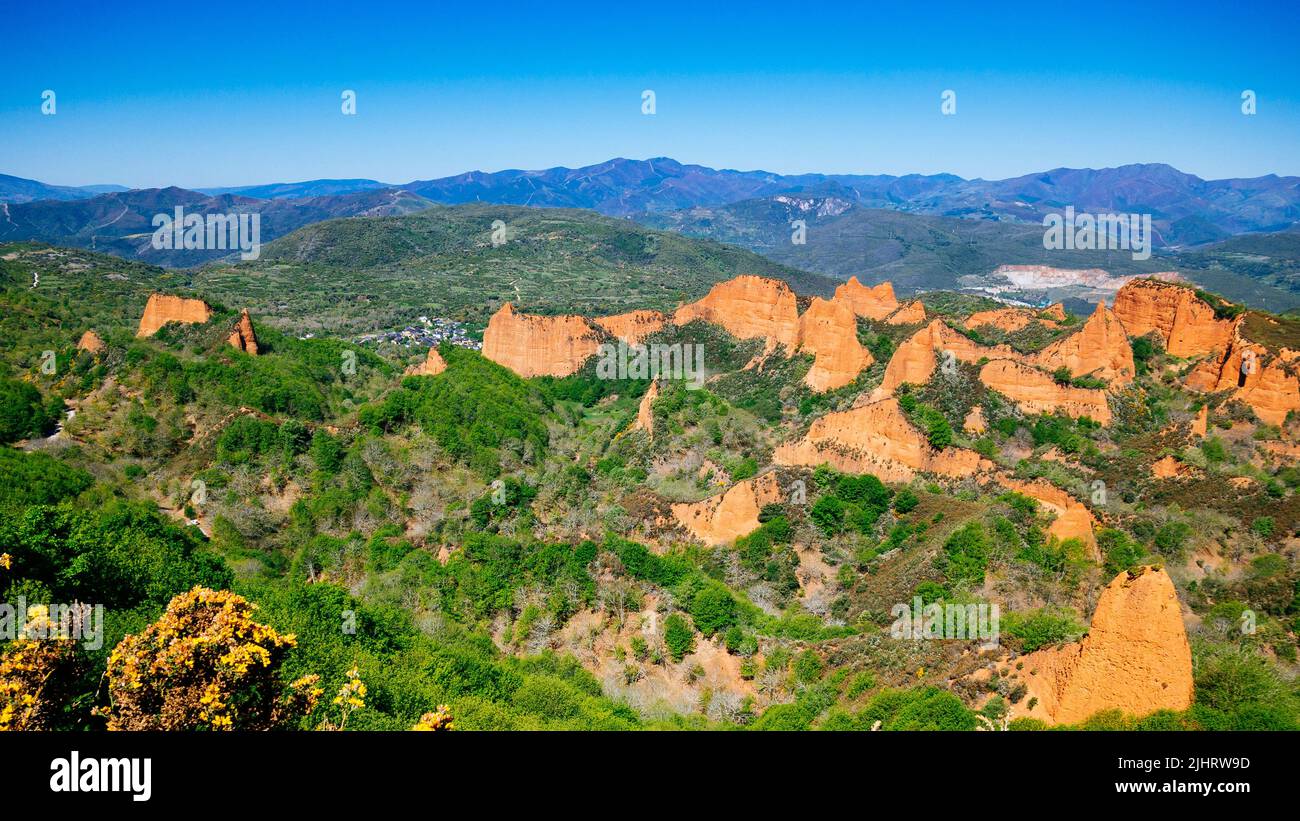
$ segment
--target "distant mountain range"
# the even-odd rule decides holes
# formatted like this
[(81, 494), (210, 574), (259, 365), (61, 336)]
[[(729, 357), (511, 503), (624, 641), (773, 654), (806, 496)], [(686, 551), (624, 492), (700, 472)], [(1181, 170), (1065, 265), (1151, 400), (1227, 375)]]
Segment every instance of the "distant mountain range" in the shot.
[[(100, 251), (166, 266), (191, 267), (230, 256), (229, 252), (155, 249), (150, 245), (154, 216), (182, 206), (190, 213), (258, 212), (263, 244), (322, 220), (359, 216), (399, 216), (439, 204), (509, 205), (590, 210), (657, 228), (740, 246), (783, 264), (841, 280), (855, 274), (871, 279), (891, 278), (903, 292), (957, 287), (961, 277), (984, 277), (1000, 264), (1031, 264), (1073, 268), (1103, 268), (1117, 275), (1179, 268), (1226, 296), (1283, 311), (1300, 301), (1300, 177), (1265, 177), (1207, 181), (1160, 163), (1107, 169), (1059, 169), (1000, 181), (968, 180), (952, 175), (782, 175), (759, 171), (718, 170), (657, 157), (649, 160), (616, 159), (588, 167), (472, 173), (395, 185), (367, 179), (328, 179), (192, 191), (178, 188), (95, 192), (105, 186), (59, 187), (13, 177), (0, 177), (0, 241), (33, 240)], [(1152, 214), (1157, 256), (1138, 262), (1128, 253), (1044, 251), (1042, 216), (1068, 207), (1080, 212)], [(791, 242), (792, 221), (804, 220), (808, 240), (802, 245)]]
[(188, 214), (260, 213), (260, 241), (265, 244), (304, 225), (342, 217), (403, 215), (431, 207), (431, 202), (401, 189), (384, 188), (343, 194), (292, 199), (259, 199), (233, 194), (209, 195), (175, 187), (111, 193), (77, 201), (42, 201), (0, 206), (0, 242), (34, 240), (97, 251), (166, 266), (189, 267), (231, 255), (225, 250), (154, 249), (151, 242), (155, 228), (153, 221), (156, 214), (172, 214), (178, 205)]
[(131, 190), (124, 186), (112, 185), (94, 185), (73, 187), (52, 185), (37, 181), (8, 175), (0, 174), (0, 203), (21, 203), (44, 200), (76, 200), (89, 198), (100, 194)]
[[(1096, 170), (1060, 168), (1003, 180), (964, 179), (950, 174), (922, 175), (778, 174), (762, 171), (719, 170), (663, 158), (631, 160), (621, 158), (576, 169), (476, 171), (449, 177), (392, 185), (369, 179), (325, 180), (205, 189), (199, 193), (273, 199), (292, 199), (344, 195), (395, 187), (440, 204), (483, 203), (591, 209), (606, 215), (623, 216), (723, 205), (785, 193), (839, 198), (863, 207), (942, 216), (1039, 223), (1044, 215), (1072, 205), (1079, 212), (1150, 213), (1157, 231), (1157, 246), (1186, 246), (1208, 243), (1241, 233), (1281, 231), (1300, 221), (1300, 177), (1263, 176), (1254, 178), (1205, 180), (1163, 164), (1140, 164)], [(85, 199), (98, 193), (95, 186), (79, 189), (61, 188), (12, 177), (0, 177), (0, 203), (30, 202), (35, 199)]]

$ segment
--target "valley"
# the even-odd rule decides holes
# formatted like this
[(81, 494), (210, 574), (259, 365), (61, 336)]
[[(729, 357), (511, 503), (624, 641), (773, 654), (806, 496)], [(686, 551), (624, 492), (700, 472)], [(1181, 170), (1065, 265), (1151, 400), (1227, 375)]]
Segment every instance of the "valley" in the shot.
[[(1077, 276), (1106, 296), (1080, 314), (1063, 304), (1023, 305), (938, 288), (916, 297), (865, 274), (843, 281), (797, 271), (740, 249), (575, 211), (472, 205), (308, 225), (268, 245), (258, 261), (172, 270), (39, 243), (0, 244), (5, 482), (0, 487), (1, 582), (36, 599), (112, 590), (105, 648), (48, 659), (52, 687), (15, 719), (25, 728), (165, 727), (126, 700), (106, 716), (64, 706), (99, 701), (90, 678), (118, 674), (108, 652), (153, 622), (162, 630), (195, 584), (257, 603), (256, 619), (296, 642), (275, 652), (280, 679), (333, 693), (366, 684), (356, 710), (307, 699), (275, 721), (295, 728), (404, 729), (446, 712), (457, 729), (1297, 729), (1300, 699), (1295, 695), (1297, 551), (1300, 546), (1300, 322), (1237, 304), (1177, 278)], [(621, 378), (600, 369), (602, 345), (701, 350), (702, 380)], [(483, 344), (365, 348), (357, 338), (411, 312), (468, 323)], [(951, 613), (997, 607), (997, 640), (944, 626)], [(166, 727), (258, 726), (234, 706)], [(487, 226), (501, 214), (508, 241), (494, 246)], [(900, 611), (918, 622), (900, 635)]]

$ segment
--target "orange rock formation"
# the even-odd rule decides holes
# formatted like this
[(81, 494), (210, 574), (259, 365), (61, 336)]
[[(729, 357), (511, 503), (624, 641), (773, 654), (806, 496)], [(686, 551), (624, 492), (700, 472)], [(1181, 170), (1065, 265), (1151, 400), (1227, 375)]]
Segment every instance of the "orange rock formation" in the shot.
[(136, 334), (137, 337), (150, 337), (170, 321), (188, 324), (200, 324), (208, 321), (211, 316), (211, 310), (203, 300), (154, 293), (149, 297)]
[(1233, 391), (1232, 397), (1250, 405), (1260, 419), (1270, 424), (1281, 425), (1292, 410), (1300, 410), (1300, 381), (1295, 374), (1299, 369), (1300, 352), (1284, 349), (1274, 357), (1266, 348), (1243, 339), (1238, 324), (1232, 340), (1222, 354), (1204, 360), (1189, 373), (1185, 381), (1187, 388), (1203, 392)]
[(430, 348), (424, 361), (420, 363), (410, 366), (405, 370), (404, 375), (411, 376), (435, 376), (444, 372), (447, 368), (447, 364), (436, 348)]
[(1028, 309), (1010, 307), (999, 309), (989, 310), (972, 313), (964, 322), (965, 326), (972, 329), (984, 326), (991, 326), (1009, 333), (1013, 333), (1026, 327), (1036, 320), (1036, 315)]
[(1051, 344), (1029, 360), (1049, 370), (1054, 370), (1063, 366), (1069, 369), (1072, 376), (1092, 375), (1108, 381), (1116, 387), (1131, 383), (1135, 374), (1135, 366), (1129, 341), (1124, 327), (1107, 308), (1104, 301), (1100, 301), (1095, 311), (1078, 331)]
[(774, 462), (783, 465), (815, 466), (826, 463), (844, 472), (873, 474), (884, 481), (907, 481), (921, 471), (953, 477), (964, 477), (992, 467), (992, 463), (983, 459), (974, 451), (953, 447), (937, 450), (930, 446), (925, 436), (912, 425), (895, 399), (890, 397), (844, 411), (829, 413), (815, 420), (803, 439), (779, 445), (774, 454)]
[(858, 342), (855, 311), (844, 301), (814, 298), (807, 310), (799, 319), (798, 349), (815, 354), (815, 360), (804, 380), (809, 387), (818, 392), (839, 388), (853, 381), (859, 373), (874, 362), (873, 355)]
[(228, 338), (228, 343), (232, 346), (251, 355), (256, 356), (260, 352), (248, 311), (245, 308)]
[(1217, 319), (1213, 308), (1197, 296), (1194, 290), (1167, 282), (1145, 279), (1135, 279), (1124, 285), (1117, 293), (1114, 312), (1130, 336), (1141, 337), (1153, 331), (1158, 334), (1169, 354), (1181, 357), (1196, 356), (1225, 348), (1232, 335), (1231, 321)]
[(1154, 478), (1164, 479), (1175, 478), (1189, 472), (1190, 469), (1170, 454), (1153, 463), (1152, 468), (1152, 474)]
[(795, 350), (799, 329), (798, 311), (795, 295), (783, 281), (744, 274), (726, 282), (716, 284), (704, 298), (680, 307), (673, 316), (674, 324), (683, 325), (697, 319), (719, 325), (736, 337), (742, 339), (763, 338), (768, 340), (770, 350), (778, 343), (790, 350)]
[(1065, 491), (1048, 482), (1039, 480), (1029, 482), (1018, 480), (1008, 476), (998, 475), (997, 482), (1006, 488), (1037, 500), (1041, 506), (1056, 517), (1048, 529), (1048, 534), (1063, 540), (1074, 538), (1081, 539), (1088, 551), (1089, 557), (1095, 560), (1102, 560), (1094, 532), (1096, 521), (1089, 509)]
[(1193, 436), (1203, 437), (1207, 435), (1208, 417), (1208, 406), (1202, 406), (1200, 410), (1194, 418), (1191, 427), (1191, 432)]
[(886, 319), (888, 324), (899, 325), (913, 324), (924, 322), (927, 316), (923, 303), (919, 300), (913, 300), (900, 308)]
[(577, 371), (586, 359), (597, 352), (602, 334), (601, 329), (585, 318), (573, 315), (557, 316), (536, 316), (516, 312), (508, 301), (493, 315), (485, 332), (482, 351), (484, 356), (524, 377), (569, 375)]
[(647, 310), (637, 310), (621, 314), (596, 318), (594, 322), (616, 337), (630, 345), (639, 343), (650, 334), (658, 330), (668, 321), (668, 317), (659, 311)]
[(699, 540), (711, 545), (725, 544), (751, 532), (759, 526), (758, 515), (765, 504), (780, 502), (783, 496), (775, 473), (769, 472), (738, 483), (724, 493), (695, 503), (681, 503), (672, 505), (672, 512), (677, 521)]
[(835, 301), (847, 303), (857, 316), (875, 320), (882, 320), (897, 310), (899, 306), (891, 282), (885, 282), (870, 288), (863, 286), (854, 275), (845, 283), (837, 287), (834, 297)]
[(1081, 722), (1099, 711), (1115, 709), (1140, 717), (1162, 709), (1181, 711), (1192, 705), (1194, 687), (1190, 650), (1173, 582), (1163, 570), (1144, 567), (1121, 573), (1102, 592), (1087, 636), (1080, 642), (1028, 654), (1021, 659), (1024, 669), (1009, 672), (1027, 685), (1027, 696), (1013, 707), (1014, 715), (1038, 718), (1052, 724), (1069, 724)]
[(963, 422), (963, 429), (968, 432), (974, 434), (979, 434), (984, 433), (987, 429), (987, 422), (984, 415), (983, 410), (980, 406), (975, 406), (970, 411), (965, 418)]
[(654, 426), (653, 403), (659, 394), (658, 381), (653, 381), (643, 396), (638, 406), (637, 418), (633, 426), (634, 430), (645, 430), (653, 438)]
[(78, 349), (94, 354), (102, 353), (105, 349), (106, 345), (94, 330), (87, 330), (81, 337), (76, 345)]
[(1109, 424), (1112, 418), (1105, 394), (1102, 390), (1079, 388), (1058, 384), (1048, 373), (1011, 360), (995, 360), (986, 364), (980, 371), (980, 379), (988, 387), (1001, 393), (1016, 403), (1022, 411), (1033, 414), (1061, 411), (1073, 417), (1087, 416), (1103, 425)]
[(982, 346), (950, 328), (942, 319), (936, 318), (912, 335), (896, 349), (887, 366), (881, 384), (873, 394), (873, 399), (892, 395), (902, 383), (925, 384), (950, 351), (955, 360), (974, 363), (983, 358), (1017, 357), (1018, 353), (1006, 346)]

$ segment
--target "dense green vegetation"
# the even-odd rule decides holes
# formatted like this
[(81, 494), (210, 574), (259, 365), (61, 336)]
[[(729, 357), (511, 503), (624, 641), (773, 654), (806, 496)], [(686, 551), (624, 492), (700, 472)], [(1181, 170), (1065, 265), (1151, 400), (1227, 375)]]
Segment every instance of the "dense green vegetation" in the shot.
[[(429, 216), (367, 228), (305, 262), (285, 253), (263, 264), (178, 273), (32, 246), (6, 262), (0, 385), (0, 585), (7, 599), (104, 603), (104, 644), (63, 659), (48, 692), (58, 706), (47, 727), (101, 728), (106, 657), (120, 639), (158, 621), (171, 598), (199, 586), (236, 591), (257, 605), (256, 620), (297, 639), (284, 655), (283, 684), (318, 674), (324, 707), (288, 723), (297, 728), (406, 729), (444, 704), (460, 729), (580, 729), (685, 728), (959, 730), (1001, 725), (1025, 696), (1006, 683), (968, 681), (961, 640), (899, 641), (889, 634), (897, 603), (1003, 604), (1000, 646), (1011, 658), (1080, 638), (1100, 587), (1123, 570), (1163, 562), (1190, 612), (1198, 700), (1189, 711), (1137, 719), (1101, 714), (1083, 726), (1124, 728), (1295, 728), (1300, 722), (1295, 682), (1300, 574), (1287, 547), (1300, 525), (1300, 470), (1272, 454), (1295, 442), (1294, 422), (1268, 426), (1223, 396), (1191, 396), (1177, 385), (1178, 363), (1149, 339), (1133, 340), (1139, 380), (1111, 394), (1115, 423), (1025, 412), (983, 385), (971, 363), (897, 392), (908, 421), (936, 448), (975, 448), (1007, 477), (1051, 484), (1086, 504), (1098, 518), (1096, 559), (1083, 541), (1048, 535), (1056, 514), (1030, 497), (982, 483), (921, 474), (906, 482), (775, 463), (773, 452), (825, 413), (847, 409), (879, 383), (886, 359), (910, 330), (862, 320), (858, 335), (882, 360), (844, 389), (814, 395), (802, 382), (810, 357), (776, 357), (747, 370), (762, 341), (740, 341), (704, 322), (662, 329), (656, 341), (706, 343), (710, 379), (698, 390), (663, 382), (650, 409), (654, 432), (633, 427), (648, 381), (598, 379), (592, 364), (565, 378), (523, 379), (468, 349), (444, 345), (442, 375), (402, 377), (402, 363), (331, 336), (300, 339), (253, 312), (262, 355), (250, 358), (224, 342), (236, 312), (213, 297), (214, 319), (136, 339), (133, 325), (148, 291), (221, 281), (244, 304), (233, 277), (253, 274), (265, 300), (309, 268), (322, 278), (360, 248), (375, 268), (410, 274), (441, 265), (463, 250)], [(646, 250), (648, 232), (527, 213), (515, 260), (484, 247), (466, 255), (488, 279), (535, 262), (544, 276), (584, 263), (638, 277), (655, 264), (689, 270), (691, 287), (627, 295), (627, 308), (666, 304), (725, 275), (738, 256), (702, 262), (700, 246)], [(688, 537), (673, 506), (705, 502), (756, 478), (757, 526), (710, 545)], [(333, 333), (347, 277), (326, 289), (313, 282), (273, 322), (315, 311)], [(356, 679), (366, 684), (365, 707), (343, 716), (329, 700)], [(1150, 465), (1168, 455), (1186, 469), (1179, 481), (1154, 481)], [(981, 339), (1033, 350), (1048, 338), (975, 332)], [(75, 351), (76, 336), (93, 326), (108, 345), (99, 355)], [(958, 315), (982, 301), (934, 294), (926, 302)], [(603, 280), (555, 310), (580, 310), (618, 278)], [(1274, 340), (1291, 340), (1291, 324), (1249, 314)], [(1209, 409), (1210, 436), (1190, 438), (1186, 423), (1202, 406)], [(964, 430), (963, 419), (978, 406), (989, 423), (984, 432)], [(538, 245), (543, 227), (567, 237), (558, 250)], [(372, 291), (373, 317), (401, 313)], [(427, 284), (409, 305), (430, 311)], [(95, 304), (79, 314), (82, 290)]]

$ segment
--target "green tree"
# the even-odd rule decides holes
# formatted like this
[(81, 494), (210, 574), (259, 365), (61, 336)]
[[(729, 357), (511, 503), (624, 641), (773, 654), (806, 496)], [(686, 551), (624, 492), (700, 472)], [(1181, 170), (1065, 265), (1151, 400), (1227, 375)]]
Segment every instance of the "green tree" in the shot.
[(694, 632), (684, 617), (677, 613), (673, 613), (665, 620), (664, 641), (670, 655), (675, 662), (679, 662), (688, 654), (694, 650), (695, 644)]

